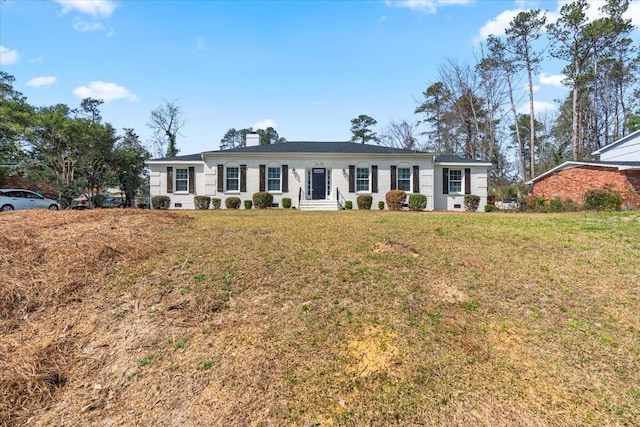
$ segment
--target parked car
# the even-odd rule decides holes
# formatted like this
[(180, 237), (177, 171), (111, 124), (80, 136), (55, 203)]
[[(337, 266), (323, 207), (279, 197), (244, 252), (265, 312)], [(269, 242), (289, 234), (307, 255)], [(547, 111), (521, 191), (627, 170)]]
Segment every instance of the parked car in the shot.
[(106, 197), (100, 201), (98, 206), (102, 208), (124, 208), (125, 206), (124, 201), (120, 198), (108, 197)]
[(74, 199), (73, 200), (71, 205), (71, 209), (78, 210), (83, 210), (91, 208), (88, 197), (82, 196), (82, 197)]
[(14, 210), (37, 209), (59, 210), (60, 206), (57, 201), (43, 197), (43, 196), (33, 191), (21, 189), (0, 189), (0, 211), (4, 212)]

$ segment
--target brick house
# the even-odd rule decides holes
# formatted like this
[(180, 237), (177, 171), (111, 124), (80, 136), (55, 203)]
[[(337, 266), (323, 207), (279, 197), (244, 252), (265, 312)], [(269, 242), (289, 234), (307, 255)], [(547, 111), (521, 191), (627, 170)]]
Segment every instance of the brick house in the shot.
[(623, 207), (640, 209), (640, 129), (592, 153), (600, 160), (586, 161), (568, 161), (530, 180), (526, 184), (531, 184), (533, 196), (541, 196), (547, 199), (558, 197), (562, 199), (569, 199), (580, 204), (587, 190), (608, 188), (620, 192), (624, 200)]

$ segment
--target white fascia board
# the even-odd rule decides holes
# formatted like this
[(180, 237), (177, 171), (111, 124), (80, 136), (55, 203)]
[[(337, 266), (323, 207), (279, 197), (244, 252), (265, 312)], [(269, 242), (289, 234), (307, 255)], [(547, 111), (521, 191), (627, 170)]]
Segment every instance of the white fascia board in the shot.
[(607, 151), (612, 148), (625, 142), (630, 139), (631, 139), (636, 136), (634, 135), (640, 134), (640, 129), (634, 132), (619, 139), (595, 151), (590, 154), (595, 155), (600, 155), (604, 152)]
[(493, 167), (492, 163), (464, 162), (436, 162), (435, 164), (438, 166), (462, 166), (481, 167)]
[(591, 166), (603, 168), (616, 168), (619, 170), (627, 170), (640, 169), (639, 167), (630, 166), (626, 165), (606, 164), (589, 162), (585, 162), (567, 161), (556, 167), (526, 182), (525, 184), (529, 185), (559, 170), (571, 168), (581, 166)]

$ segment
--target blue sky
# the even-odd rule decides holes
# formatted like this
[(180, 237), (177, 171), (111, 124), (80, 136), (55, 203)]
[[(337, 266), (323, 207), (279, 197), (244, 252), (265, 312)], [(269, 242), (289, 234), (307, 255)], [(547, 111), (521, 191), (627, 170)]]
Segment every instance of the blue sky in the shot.
[[(146, 143), (152, 134), (146, 124), (151, 111), (166, 101), (174, 101), (182, 108), (186, 123), (177, 142), (181, 155), (218, 149), (221, 138), (229, 128), (273, 126), (287, 140), (349, 140), (351, 119), (365, 113), (378, 120), (378, 132), (392, 120), (417, 120), (414, 110), (425, 88), (438, 79), (438, 67), (449, 59), (471, 62), (478, 53), (478, 41), (490, 34), (500, 34), (519, 10), (532, 7), (548, 10), (551, 20), (563, 1), (416, 0), (412, 1), (255, 1), (32, 0), (28, 1), (6, 0), (0, 4), (0, 69), (16, 77), (15, 88), (26, 96), (32, 105), (41, 106), (63, 103), (75, 108), (87, 96), (106, 100), (102, 107), (103, 119), (118, 128), (132, 127)], [(537, 106), (540, 111), (553, 107), (553, 99), (564, 98), (567, 89), (560, 86), (561, 65), (547, 60), (535, 80)], [(632, 1), (629, 17), (640, 21), (640, 0)], [(592, 1), (591, 12), (595, 15), (600, 1)], [(638, 29), (632, 34), (637, 43), (640, 39)]]

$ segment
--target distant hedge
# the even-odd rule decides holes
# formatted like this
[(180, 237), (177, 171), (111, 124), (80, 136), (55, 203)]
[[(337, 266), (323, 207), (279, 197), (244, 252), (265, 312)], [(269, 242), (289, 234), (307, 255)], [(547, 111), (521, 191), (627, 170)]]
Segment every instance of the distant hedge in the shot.
[(271, 208), (273, 201), (273, 195), (268, 192), (255, 192), (252, 197), (253, 201), (253, 205), (258, 209), (262, 209)]
[(194, 203), (195, 209), (200, 210), (205, 210), (209, 209), (211, 198), (208, 196), (195, 196), (194, 199)]
[(165, 210), (169, 209), (170, 205), (170, 198), (167, 196), (153, 196), (151, 200), (152, 205), (152, 209)]
[(400, 210), (403, 206), (406, 200), (406, 192), (402, 190), (391, 190), (386, 193), (385, 197), (387, 204), (389, 210)]
[(240, 198), (236, 197), (230, 197), (226, 199), (225, 200), (225, 207), (228, 209), (239, 209), (241, 204), (241, 202)]

